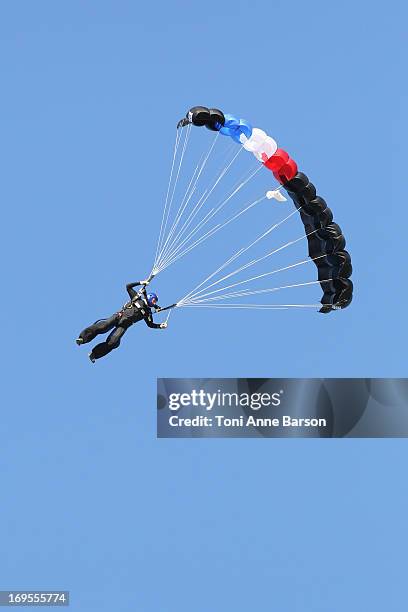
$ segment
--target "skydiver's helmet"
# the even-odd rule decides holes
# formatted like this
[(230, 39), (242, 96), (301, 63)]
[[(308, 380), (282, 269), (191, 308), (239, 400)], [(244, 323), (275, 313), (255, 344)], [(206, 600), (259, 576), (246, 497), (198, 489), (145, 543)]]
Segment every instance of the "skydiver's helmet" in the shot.
[(150, 307), (154, 307), (156, 306), (158, 302), (158, 298), (157, 294), (153, 293), (148, 293), (147, 296), (147, 302), (149, 306)]

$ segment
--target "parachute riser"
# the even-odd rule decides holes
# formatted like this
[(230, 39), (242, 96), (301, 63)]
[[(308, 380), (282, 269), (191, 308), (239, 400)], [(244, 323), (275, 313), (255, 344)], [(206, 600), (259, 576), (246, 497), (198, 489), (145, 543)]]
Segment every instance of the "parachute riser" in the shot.
[(166, 307), (157, 309), (156, 312), (156, 313), (160, 313), (165, 311), (168, 310), (172, 309), (178, 306), (178, 303), (175, 303)]

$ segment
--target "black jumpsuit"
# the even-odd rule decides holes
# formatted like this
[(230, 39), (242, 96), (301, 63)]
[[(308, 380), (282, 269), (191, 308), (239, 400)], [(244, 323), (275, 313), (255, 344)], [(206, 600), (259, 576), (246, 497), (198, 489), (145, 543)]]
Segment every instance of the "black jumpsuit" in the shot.
[(140, 293), (134, 291), (134, 287), (141, 285), (140, 281), (126, 285), (126, 289), (131, 299), (124, 305), (120, 311), (105, 319), (98, 320), (93, 324), (86, 328), (80, 333), (79, 338), (82, 338), (83, 343), (89, 343), (98, 335), (112, 330), (105, 341), (95, 346), (92, 351), (90, 357), (98, 359), (106, 355), (111, 351), (119, 347), (122, 336), (130, 326), (139, 321), (144, 320), (149, 327), (155, 329), (160, 328), (160, 324), (153, 323), (152, 311), (147, 302), (147, 294), (144, 286)]

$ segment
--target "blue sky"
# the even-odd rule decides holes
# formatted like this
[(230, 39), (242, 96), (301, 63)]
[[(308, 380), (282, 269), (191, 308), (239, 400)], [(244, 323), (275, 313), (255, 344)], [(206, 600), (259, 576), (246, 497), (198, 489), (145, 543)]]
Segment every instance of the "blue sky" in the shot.
[[(248, 2), (164, 3), (143, 6), (135, 2), (13, 2), (0, 7), (0, 56), (2, 80), (1, 197), (3, 204), (3, 307), (2, 498), (0, 506), (1, 588), (70, 588), (74, 610), (214, 611), (277, 610), (281, 612), (400, 609), (403, 594), (402, 559), (407, 500), (402, 469), (406, 454), (403, 441), (155, 440), (155, 377), (302, 376), (405, 376), (405, 209), (402, 160), (405, 154), (403, 116), (408, 94), (403, 79), (403, 30), (406, 8), (399, 2), (289, 3)], [(130, 330), (120, 349), (93, 367), (73, 341), (82, 326), (111, 313), (123, 303), (125, 283), (147, 275), (154, 254), (171, 159), (175, 122), (195, 103), (215, 106), (247, 118), (268, 131), (298, 162), (330, 204), (346, 236), (354, 267), (355, 298), (350, 309), (324, 317), (307, 311), (254, 313), (187, 309), (173, 314), (167, 332), (153, 332), (141, 325)], [(155, 287), (165, 303), (190, 276), (194, 285), (208, 272), (205, 248), (186, 267), (169, 269)], [(232, 238), (238, 249), (247, 236), (243, 230)]]

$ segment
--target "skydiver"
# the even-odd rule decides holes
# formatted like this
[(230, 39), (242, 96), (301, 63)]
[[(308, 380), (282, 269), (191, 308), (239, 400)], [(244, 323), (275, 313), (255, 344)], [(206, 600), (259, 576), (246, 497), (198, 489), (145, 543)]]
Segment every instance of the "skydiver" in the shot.
[[(98, 359), (106, 355), (114, 349), (118, 348), (122, 337), (128, 328), (138, 321), (144, 320), (148, 327), (155, 329), (164, 329), (168, 326), (167, 322), (161, 323), (154, 323), (152, 313), (152, 308), (157, 312), (164, 310), (158, 304), (158, 296), (154, 293), (147, 293), (146, 288), (150, 281), (150, 279), (125, 285), (130, 299), (120, 310), (107, 319), (98, 320), (80, 333), (75, 343), (79, 345), (91, 342), (97, 335), (106, 333), (112, 330), (105, 341), (96, 345), (89, 354), (89, 358), (93, 363)], [(143, 288), (136, 292), (134, 287), (141, 286)]]

